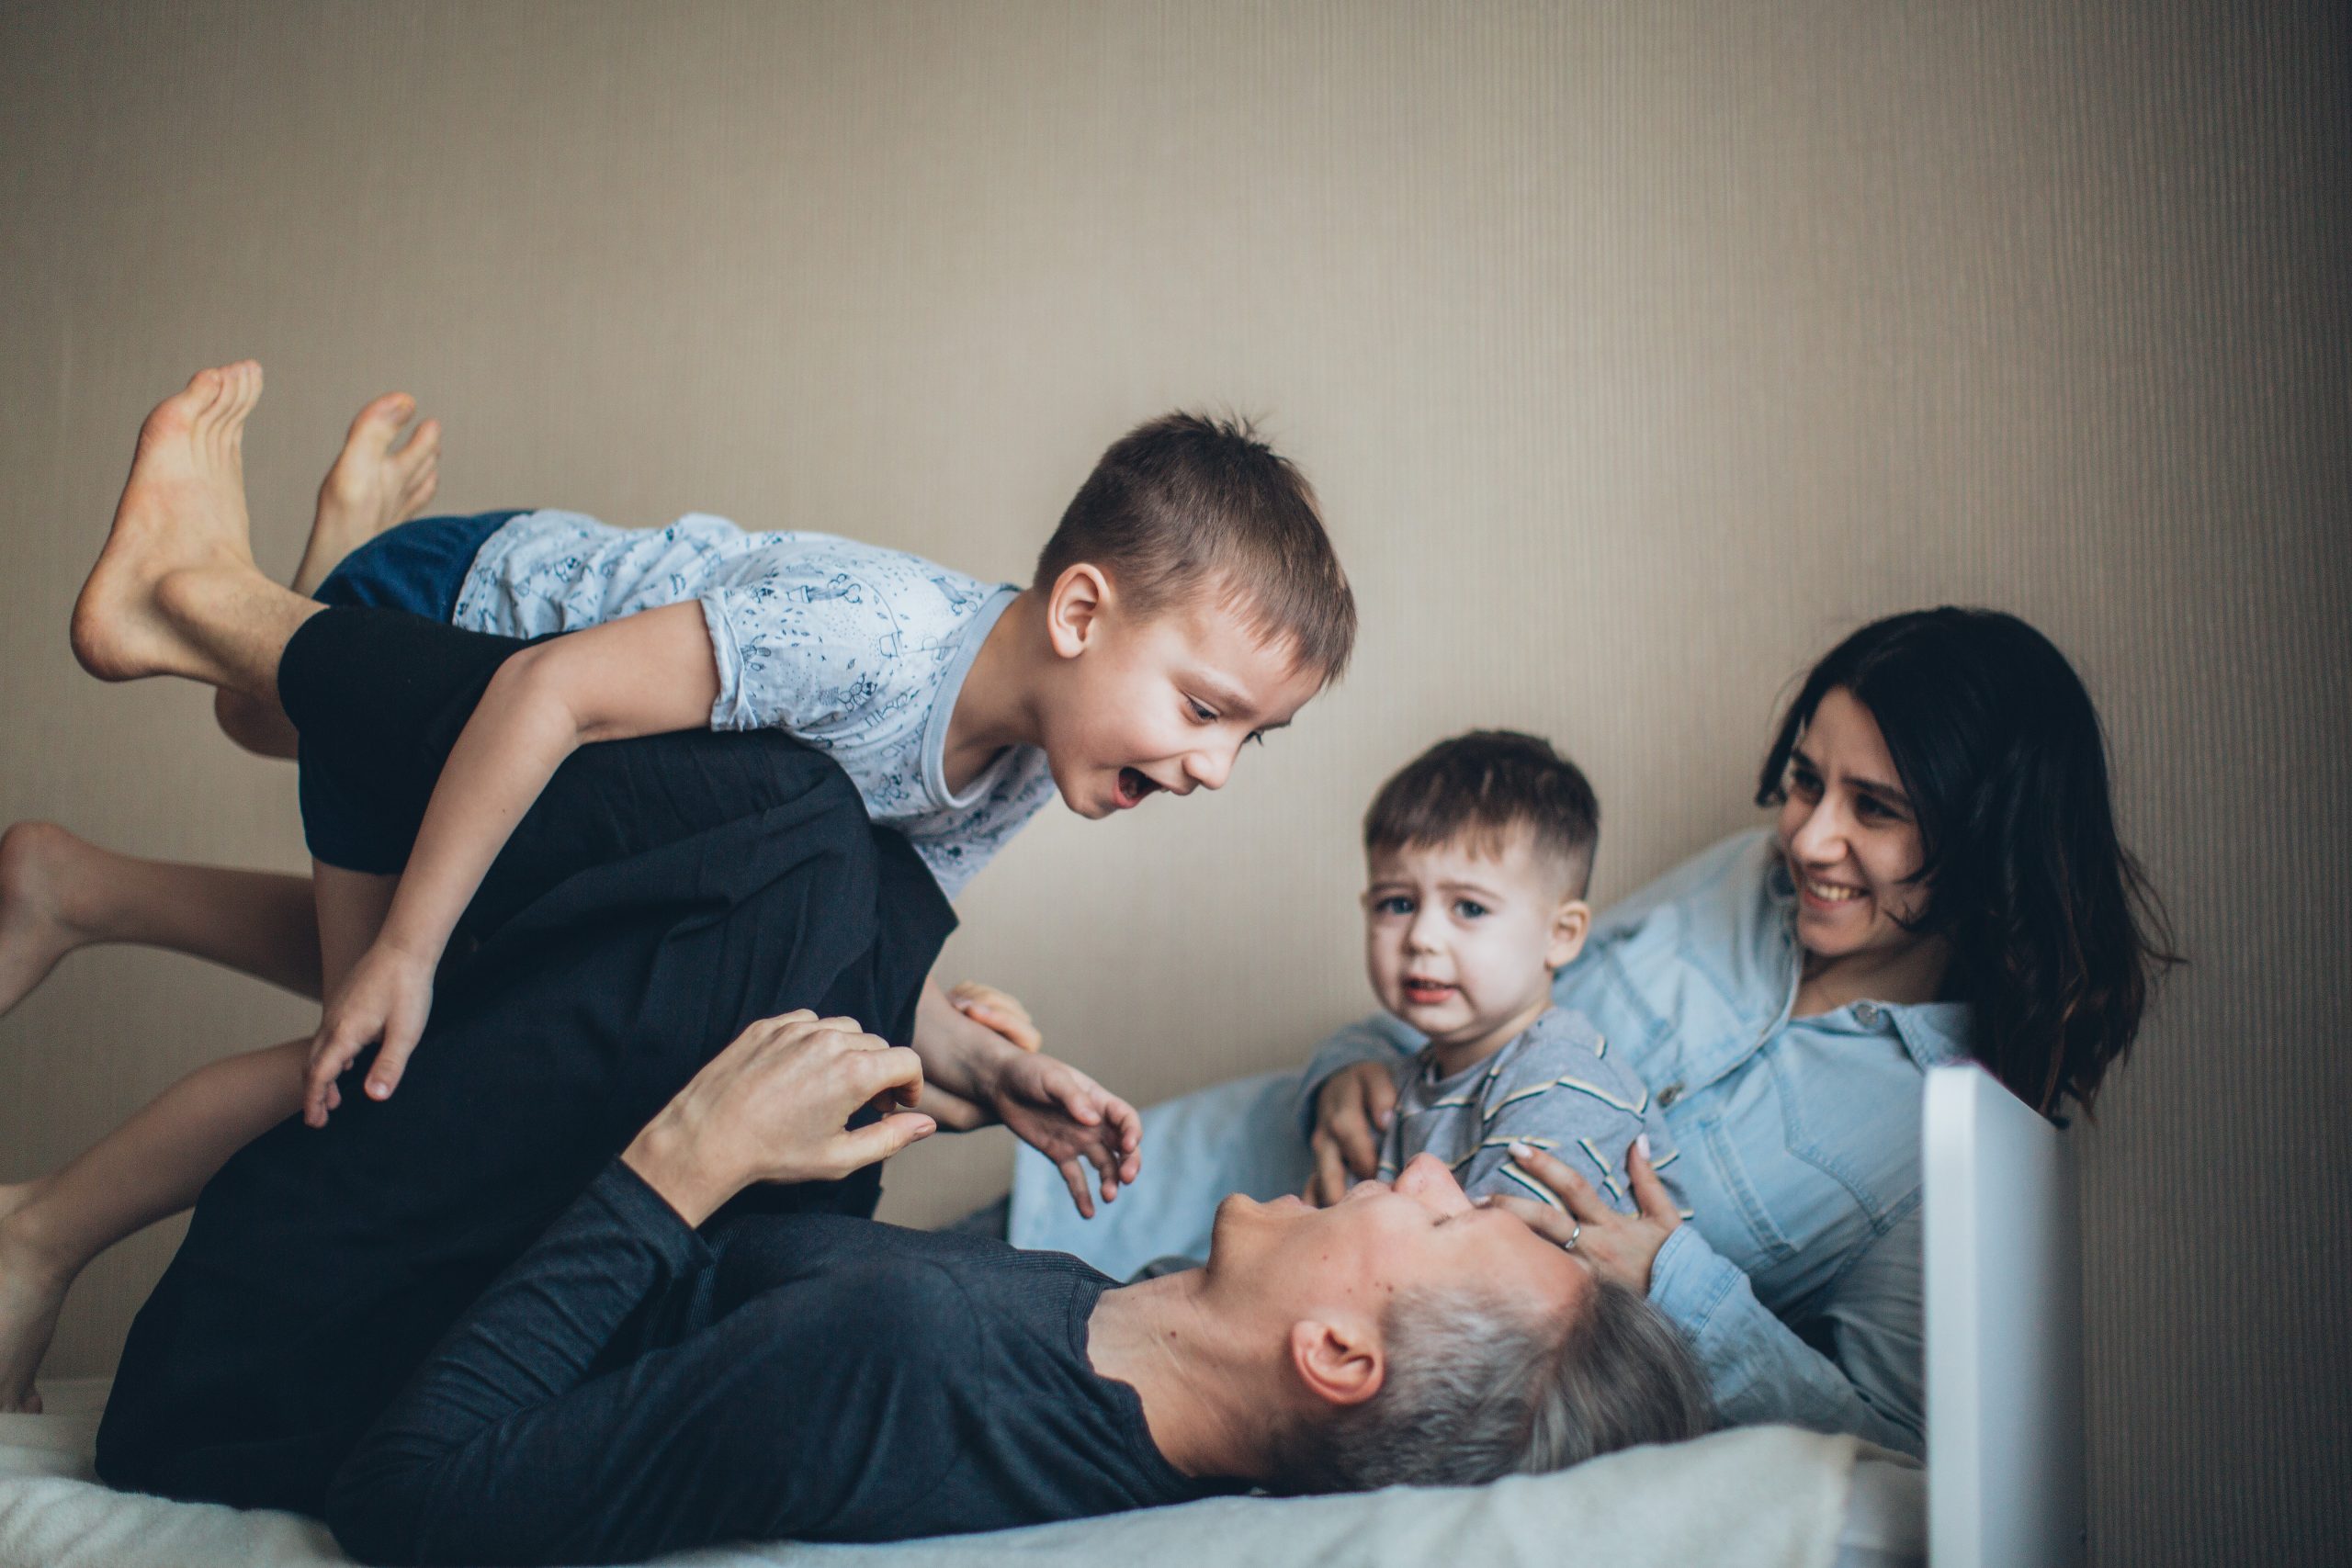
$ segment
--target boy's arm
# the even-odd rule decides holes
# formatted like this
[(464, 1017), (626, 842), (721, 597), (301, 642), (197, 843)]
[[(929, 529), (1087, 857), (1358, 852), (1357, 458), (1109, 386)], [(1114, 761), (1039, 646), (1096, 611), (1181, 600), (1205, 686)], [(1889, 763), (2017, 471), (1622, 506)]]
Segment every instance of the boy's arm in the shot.
[(371, 1041), (383, 1041), (366, 1084), (372, 1099), (391, 1093), (429, 1013), (432, 976), (453, 929), (501, 848), (565, 759), (580, 745), (707, 726), (720, 684), (713, 648), (699, 604), (689, 603), (648, 611), (525, 649), (502, 664), (447, 757), (383, 927), (330, 1005), (313, 1046), (304, 1119), (322, 1125), (334, 1080)]
[[(1127, 1102), (1105, 1090), (1089, 1076), (1028, 1044), (1034, 1027), (1019, 1034), (984, 1026), (927, 979), (918, 1004), (912, 1047), (923, 1066), (927, 1112), (940, 1114), (932, 1099), (946, 1100), (944, 1124), (960, 1131), (998, 1119), (1057, 1166), (1080, 1214), (1091, 1218), (1096, 1190), (1105, 1202), (1114, 1201), (1119, 1186), (1134, 1182), (1140, 1171), (1141, 1117)], [(977, 1107), (978, 1116), (967, 1122), (959, 1112)]]

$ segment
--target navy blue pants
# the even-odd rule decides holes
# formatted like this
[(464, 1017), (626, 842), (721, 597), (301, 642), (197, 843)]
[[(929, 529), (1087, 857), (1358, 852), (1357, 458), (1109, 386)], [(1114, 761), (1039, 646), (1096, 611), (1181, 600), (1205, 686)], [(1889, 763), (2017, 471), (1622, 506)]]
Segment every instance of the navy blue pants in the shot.
[[(451, 623), (467, 574), (483, 543), (521, 512), (509, 509), (468, 516), (418, 518), (387, 530), (353, 550), (317, 587), (312, 597), (333, 607), (366, 607), (403, 612), (444, 625)], [(299, 796), (306, 840), (314, 858), (330, 865), (373, 874), (395, 874), (404, 867), (413, 825), (386, 820), (381, 812), (345, 793), (334, 768), (314, 765), (315, 742), (298, 719), (301, 730)]]
[[(186, 1498), (315, 1511), (337, 1466), (445, 1331), (702, 1065), (752, 1022), (805, 1006), (906, 1043), (917, 996), (955, 918), (928, 871), (901, 836), (870, 824), (854, 786), (830, 758), (779, 732), (691, 732), (588, 746), (568, 760), (506, 844), (462, 921), (436, 985), (434, 1011), (396, 1095), (379, 1103), (356, 1091), (367, 1055), (347, 1074), (342, 1105), (322, 1131), (288, 1120), (237, 1154), (204, 1190), (179, 1252), (131, 1326), (98, 1438), (97, 1470), (111, 1484)], [(418, 818), (447, 751), (498, 665), (522, 645), (390, 610), (331, 608), (304, 623), (280, 661), (280, 694), (305, 740), (306, 771), (325, 768), (390, 838)], [(880, 1186), (871, 1168), (846, 1181), (747, 1193), (747, 1208), (870, 1213)]]

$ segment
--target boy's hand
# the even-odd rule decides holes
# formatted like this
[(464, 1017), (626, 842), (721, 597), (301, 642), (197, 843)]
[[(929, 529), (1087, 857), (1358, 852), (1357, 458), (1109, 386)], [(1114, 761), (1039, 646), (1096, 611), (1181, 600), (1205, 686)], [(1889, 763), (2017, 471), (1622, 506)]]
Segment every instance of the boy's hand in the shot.
[(945, 995), (956, 1010), (1029, 1053), (1042, 1051), (1042, 1035), (1023, 1004), (1005, 992), (982, 983), (964, 980), (949, 989)]
[(365, 1082), (370, 1099), (384, 1100), (394, 1091), (430, 1012), (435, 963), (379, 940), (359, 959), (328, 1009), (312, 1043), (303, 1111), (305, 1123), (320, 1128), (341, 1101), (335, 1080), (369, 1043), (382, 1041)]
[(1324, 1207), (1337, 1202), (1354, 1181), (1371, 1178), (1378, 1168), (1379, 1151), (1397, 1099), (1395, 1071), (1387, 1063), (1372, 1061), (1354, 1064), (1334, 1074), (1320, 1089), (1317, 1101), (1317, 1123), (1310, 1140), (1315, 1169), (1303, 1196), (1308, 1202)]
[(1094, 1211), (1092, 1177), (1098, 1175), (1102, 1200), (1113, 1201), (1121, 1184), (1134, 1182), (1140, 1169), (1141, 1119), (1132, 1107), (1068, 1064), (1048, 1056), (1025, 1055), (1007, 1059), (996, 1076), (989, 1100), (998, 1114), (1015, 1134), (1053, 1161), (1061, 1172), (1080, 1214), (1091, 1219)]

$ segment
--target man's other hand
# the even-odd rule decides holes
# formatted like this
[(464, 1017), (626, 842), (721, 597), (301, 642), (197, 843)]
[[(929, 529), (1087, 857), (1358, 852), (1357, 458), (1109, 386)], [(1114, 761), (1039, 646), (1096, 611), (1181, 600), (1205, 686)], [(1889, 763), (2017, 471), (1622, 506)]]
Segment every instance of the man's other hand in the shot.
[[(698, 1225), (736, 1193), (755, 1183), (833, 1180), (888, 1157), (935, 1130), (935, 1121), (912, 1110), (923, 1088), (921, 1062), (911, 1050), (891, 1046), (846, 1018), (822, 1018), (803, 1010), (754, 1023), (702, 1069), (632, 1142), (621, 1157), (691, 1224)], [(901, 1108), (859, 1129), (847, 1128), (849, 1117), (876, 1099)]]

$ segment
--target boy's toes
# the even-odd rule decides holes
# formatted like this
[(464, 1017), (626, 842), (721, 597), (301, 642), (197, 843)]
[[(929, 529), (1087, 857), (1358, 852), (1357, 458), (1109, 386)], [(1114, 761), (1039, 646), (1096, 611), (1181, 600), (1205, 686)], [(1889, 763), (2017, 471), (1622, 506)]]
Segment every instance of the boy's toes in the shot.
[(195, 372), (180, 397), (185, 400), (184, 412), (191, 418), (201, 419), (209, 413), (220, 401), (229, 386), (228, 367), (208, 367)]
[(219, 377), (219, 392), (194, 422), (197, 434), (214, 450), (217, 458), (232, 457), (241, 446), (243, 425), (258, 397), (261, 385), (261, 367), (254, 361), (245, 360), (207, 374)]
[(400, 457), (402, 461), (429, 467), (437, 460), (441, 444), (442, 427), (437, 419), (427, 419), (419, 425), (401, 450)]
[(427, 467), (404, 489), (401, 507), (400, 521), (405, 522), (420, 514), (430, 502), (437, 491), (437, 467)]
[(393, 521), (404, 522), (419, 514), (437, 490), (441, 427), (437, 421), (427, 420), (413, 434), (405, 446), (393, 457), (399, 485)]
[(350, 425), (346, 439), (346, 446), (369, 446), (379, 453), (387, 452), (414, 411), (415, 400), (405, 392), (392, 392), (377, 397), (362, 408)]
[(249, 412), (260, 395), (262, 385), (262, 368), (256, 361), (243, 360), (228, 368), (229, 390), (220, 410), (222, 423), (232, 429), (242, 424), (243, 417)]

